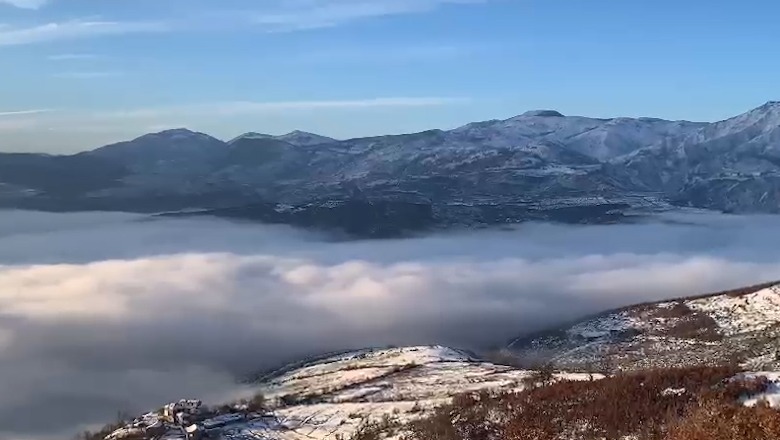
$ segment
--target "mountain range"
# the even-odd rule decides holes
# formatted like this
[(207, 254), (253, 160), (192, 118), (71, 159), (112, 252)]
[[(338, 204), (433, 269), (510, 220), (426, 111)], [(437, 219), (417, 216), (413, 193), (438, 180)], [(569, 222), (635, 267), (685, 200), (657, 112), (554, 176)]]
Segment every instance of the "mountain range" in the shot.
[(0, 206), (58, 211), (113, 210), (194, 215), (203, 214), (248, 218), (266, 222), (341, 230), (357, 236), (394, 236), (412, 231), (453, 226), (466, 227), (544, 220), (581, 223), (620, 221), (634, 213), (683, 206), (743, 213), (777, 213), (780, 209), (780, 102), (769, 103), (723, 122), (704, 123), (643, 118), (591, 118), (565, 115), (553, 110), (532, 111), (509, 119), (476, 122), (451, 130), (431, 130), (418, 133), (340, 140), (298, 131), (278, 136), (250, 132), (227, 142), (185, 129), (168, 130), (69, 156), (37, 154), (0, 154)]

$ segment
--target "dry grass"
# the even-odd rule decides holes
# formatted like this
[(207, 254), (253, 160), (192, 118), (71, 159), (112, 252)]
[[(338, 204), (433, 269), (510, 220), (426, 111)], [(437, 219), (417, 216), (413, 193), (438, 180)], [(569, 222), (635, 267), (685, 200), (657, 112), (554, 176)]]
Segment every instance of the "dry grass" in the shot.
[[(728, 380), (739, 372), (732, 367), (656, 370), (618, 375), (604, 380), (579, 382), (567, 381), (514, 394), (461, 396), (449, 406), (440, 409), (431, 417), (412, 424), (406, 440), (593, 440), (600, 439), (615, 440), (628, 437), (638, 440), (745, 440), (780, 439), (780, 413), (770, 408), (744, 408), (737, 403), (740, 396), (760, 392), (768, 387), (768, 382), (762, 379)], [(680, 394), (665, 390), (686, 390)]]

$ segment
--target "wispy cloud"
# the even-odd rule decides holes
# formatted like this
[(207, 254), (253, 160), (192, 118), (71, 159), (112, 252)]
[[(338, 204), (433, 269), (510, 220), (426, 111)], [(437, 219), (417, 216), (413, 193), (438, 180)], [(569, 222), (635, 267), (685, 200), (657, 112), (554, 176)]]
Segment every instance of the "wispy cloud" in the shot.
[(476, 55), (496, 48), (462, 42), (441, 44), (420, 43), (404, 45), (389, 45), (379, 46), (353, 45), (342, 47), (329, 47), (314, 51), (292, 54), (289, 60), (295, 63), (309, 64), (316, 63), (337, 63), (384, 64), (436, 62)]
[(248, 114), (306, 110), (329, 109), (358, 109), (396, 107), (423, 107), (448, 105), (467, 102), (467, 98), (449, 97), (387, 97), (356, 100), (285, 101), (271, 102), (236, 101), (194, 104), (108, 112), (103, 112), (97, 115), (102, 118), (153, 118), (183, 115), (196, 115), (205, 114), (219, 116), (228, 116)]
[(27, 115), (32, 115), (51, 112), (51, 109), (29, 109), (27, 110), (5, 111), (0, 111), (0, 117), (22, 116)]
[[(139, 129), (149, 131), (160, 127), (169, 128), (193, 125), (193, 121), (214, 120), (224, 120), (236, 117), (258, 115), (281, 116), (293, 116), (298, 113), (305, 114), (319, 111), (325, 114), (331, 114), (338, 110), (349, 111), (367, 111), (373, 109), (389, 109), (420, 108), (464, 104), (469, 102), (469, 98), (445, 97), (386, 97), (356, 100), (283, 101), (273, 102), (231, 101), (151, 107), (130, 109), (107, 109), (99, 111), (82, 109), (38, 109), (7, 111), (0, 112), (0, 132), (24, 132), (45, 129), (58, 132), (97, 133), (124, 133), (129, 130), (134, 133)], [(59, 75), (71, 78), (93, 78), (113, 72), (73, 72)]]
[(55, 22), (29, 27), (6, 27), (0, 28), (0, 46), (10, 46), (32, 44), (53, 41), (79, 39), (100, 36), (105, 36), (138, 33), (149, 33), (167, 31), (168, 27), (165, 23), (157, 22), (128, 22), (73, 20), (64, 22)]
[(48, 56), (47, 59), (51, 61), (62, 61), (83, 60), (94, 59), (99, 57), (94, 54), (80, 53), (66, 53), (64, 54), (57, 54)]
[(48, 0), (0, 0), (0, 5), (5, 4), (25, 9), (37, 9), (48, 3)]
[(22, 110), (12, 110), (0, 111), (0, 133), (11, 133), (35, 130), (40, 129), (40, 122), (47, 117), (45, 115), (54, 112), (50, 109), (26, 109)]
[(101, 78), (122, 76), (124, 74), (122, 72), (110, 71), (82, 71), (78, 72), (66, 72), (56, 73), (51, 76), (58, 78), (77, 79), (92, 79)]
[(284, 2), (278, 1), (276, 6), (251, 15), (252, 22), (263, 27), (272, 32), (284, 32), (337, 26), (342, 24), (359, 20), (387, 16), (428, 12), (448, 4), (471, 4), (484, 3), (489, 0), (300, 0)]

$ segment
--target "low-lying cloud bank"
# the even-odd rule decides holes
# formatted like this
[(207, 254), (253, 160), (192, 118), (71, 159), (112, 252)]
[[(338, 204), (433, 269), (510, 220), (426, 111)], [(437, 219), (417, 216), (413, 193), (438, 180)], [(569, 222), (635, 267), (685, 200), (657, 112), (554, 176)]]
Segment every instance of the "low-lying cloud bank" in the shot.
[(117, 410), (136, 412), (181, 397), (223, 398), (235, 390), (234, 377), (312, 352), (390, 344), (438, 343), (477, 348), (497, 345), (511, 337), (614, 306), (714, 290), (780, 278), (780, 217), (746, 217), (685, 214), (649, 224), (588, 227), (526, 225), (512, 231), (453, 234), (406, 240), (333, 243), (318, 236), (285, 228), (207, 220), (151, 220), (127, 214), (52, 214), (0, 211), (0, 439), (59, 438), (89, 424), (110, 420)]

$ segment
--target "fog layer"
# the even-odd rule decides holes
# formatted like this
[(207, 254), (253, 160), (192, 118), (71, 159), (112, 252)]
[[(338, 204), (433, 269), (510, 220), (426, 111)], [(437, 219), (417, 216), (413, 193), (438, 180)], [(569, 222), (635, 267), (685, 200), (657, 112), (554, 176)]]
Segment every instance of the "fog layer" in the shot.
[(585, 227), (526, 225), (513, 230), (449, 234), (408, 240), (333, 242), (317, 235), (285, 228), (212, 220), (154, 220), (130, 214), (54, 214), (0, 211), (0, 439), (62, 438), (78, 429), (110, 420), (117, 411), (139, 412), (183, 396), (219, 400), (235, 392), (234, 377), (310, 353), (367, 346), (437, 343), (473, 348), (497, 347), (512, 337), (603, 309), (642, 301), (699, 293), (780, 278), (780, 217), (740, 217), (690, 213), (664, 217), (645, 224)]

